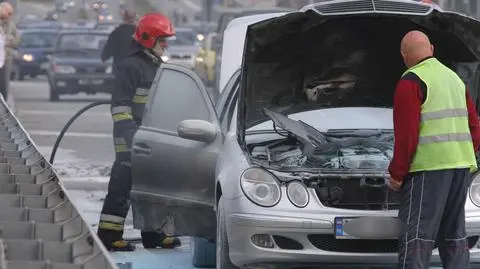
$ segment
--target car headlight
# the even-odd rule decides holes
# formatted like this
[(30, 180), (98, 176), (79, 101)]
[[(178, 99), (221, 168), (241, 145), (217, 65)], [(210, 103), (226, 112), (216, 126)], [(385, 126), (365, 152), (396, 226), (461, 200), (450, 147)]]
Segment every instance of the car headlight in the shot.
[(106, 71), (105, 69), (105, 73), (110, 74), (111, 74), (113, 70), (112, 67), (113, 66), (107, 66)]
[(99, 20), (104, 20), (104, 16), (100, 15), (99, 18)]
[(281, 197), (281, 191), (279, 183), (277, 179), (274, 175), (263, 169), (259, 168), (249, 168), (242, 173), (240, 182), (242, 190), (248, 199), (254, 203), (260, 206), (267, 207), (271, 207), (276, 205), (280, 201)]
[(203, 41), (204, 39), (204, 35), (200, 34), (197, 34), (197, 38), (199, 41)]
[(24, 61), (29, 62), (33, 61), (34, 57), (33, 59), (33, 55), (29, 54), (24, 54), (22, 58), (23, 58)]
[(202, 57), (196, 57), (196, 62), (197, 62), (201, 63), (204, 62), (204, 58)]
[(76, 72), (75, 68), (72, 66), (68, 66), (56, 65), (55, 67), (55, 71), (56, 73), (65, 74), (72, 74)]
[(475, 206), (480, 207), (480, 172), (478, 172), (472, 175), (473, 179), (469, 190), (470, 198), (472, 202)]
[(161, 58), (163, 62), (167, 62), (169, 59), (169, 57), (164, 55), (162, 56), (161, 57)]
[(107, 20), (113, 20), (113, 16), (112, 15), (108, 15), (110, 16), (107, 16)]
[(291, 181), (287, 186), (287, 196), (291, 203), (297, 207), (303, 208), (304, 207), (308, 205), (309, 201), (309, 194), (307, 189), (304, 184), (299, 181)]

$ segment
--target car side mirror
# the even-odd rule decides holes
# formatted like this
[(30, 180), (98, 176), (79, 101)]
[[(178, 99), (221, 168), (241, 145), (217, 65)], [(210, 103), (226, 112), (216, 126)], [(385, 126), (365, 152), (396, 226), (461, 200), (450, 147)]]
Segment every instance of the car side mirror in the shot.
[(213, 124), (209, 122), (204, 120), (191, 119), (189, 120), (184, 120), (178, 125), (177, 130), (178, 135), (182, 138), (209, 143), (215, 140), (217, 133), (216, 128)]

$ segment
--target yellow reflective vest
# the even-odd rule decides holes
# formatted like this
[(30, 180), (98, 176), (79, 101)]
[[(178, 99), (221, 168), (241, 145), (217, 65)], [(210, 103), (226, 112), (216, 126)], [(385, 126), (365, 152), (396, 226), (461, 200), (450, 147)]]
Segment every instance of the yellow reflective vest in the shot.
[(468, 113), (466, 101), (466, 87), (463, 81), (459, 78), (457, 74), (434, 58), (429, 58), (410, 68), (403, 75), (403, 76), (410, 72), (415, 74), (426, 84), (426, 98), (421, 108), (421, 117), (419, 133), (419, 140), (416, 152), (410, 167), (410, 172), (423, 171), (428, 171), (461, 168), (469, 168), (474, 172), (477, 168), (477, 164), (468, 122)]

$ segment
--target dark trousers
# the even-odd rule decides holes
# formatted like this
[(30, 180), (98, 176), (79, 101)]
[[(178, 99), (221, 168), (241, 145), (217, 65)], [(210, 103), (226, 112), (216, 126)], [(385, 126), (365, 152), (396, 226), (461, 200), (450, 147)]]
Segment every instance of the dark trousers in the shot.
[(5, 65), (1, 68), (0, 69), (0, 92), (5, 100), (7, 101), (9, 89), (8, 91), (10, 79), (10, 69), (6, 62)]
[(464, 208), (467, 196), (470, 179), (469, 169), (447, 169), (449, 170), (429, 171), (412, 173), (404, 182), (401, 190), (404, 194), (404, 199), (400, 206), (399, 218), (405, 225), (399, 240), (399, 258), (398, 269), (428, 269), (433, 247), (438, 244), (441, 259), (445, 269), (469, 269), (469, 251), (465, 228), (465, 212)]

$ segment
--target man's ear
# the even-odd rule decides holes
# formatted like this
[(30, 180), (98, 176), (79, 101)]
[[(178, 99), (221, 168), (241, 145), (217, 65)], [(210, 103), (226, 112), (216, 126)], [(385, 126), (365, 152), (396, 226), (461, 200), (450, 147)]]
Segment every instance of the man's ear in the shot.
[(434, 45), (431, 45), (431, 50), (433, 56), (434, 50)]

